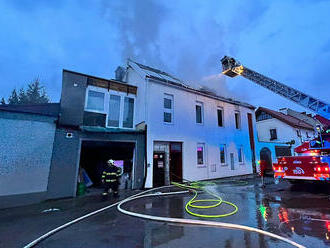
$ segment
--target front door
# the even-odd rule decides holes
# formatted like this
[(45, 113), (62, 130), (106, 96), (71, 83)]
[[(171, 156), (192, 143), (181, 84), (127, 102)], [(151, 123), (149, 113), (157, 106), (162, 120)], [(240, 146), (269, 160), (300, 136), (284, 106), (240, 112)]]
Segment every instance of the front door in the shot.
[(173, 182), (182, 182), (182, 143), (176, 142), (171, 142), (170, 145), (170, 181)]
[(157, 187), (164, 186), (165, 184), (165, 153), (163, 152), (154, 152), (153, 159), (153, 187)]

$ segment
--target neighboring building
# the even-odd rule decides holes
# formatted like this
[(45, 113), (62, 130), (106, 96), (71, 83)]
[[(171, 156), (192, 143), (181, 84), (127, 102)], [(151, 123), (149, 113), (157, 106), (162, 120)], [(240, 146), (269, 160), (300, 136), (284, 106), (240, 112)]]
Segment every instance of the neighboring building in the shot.
[(59, 112), (59, 104), (53, 103), (48, 104), (28, 105), (0, 105), (0, 200), (0, 208), (10, 207), (38, 202), (47, 198), (47, 192), (48, 180), (52, 156), (54, 138), (56, 127), (56, 122)]
[(114, 159), (122, 166), (126, 177), (130, 177), (130, 185), (122, 185), (134, 189), (143, 187), (144, 182), (145, 146), (145, 131), (139, 127), (135, 114), (136, 108), (137, 87), (114, 80), (109, 80), (70, 71), (63, 69), (62, 90), (60, 105), (60, 115), (55, 136), (54, 147), (48, 186), (48, 198), (54, 198), (76, 196), (77, 183), (84, 168), (95, 186), (100, 186), (101, 174), (108, 159)]
[(255, 128), (254, 107), (248, 104), (218, 96), (213, 93), (191, 88), (178, 79), (164, 72), (132, 61), (128, 61), (128, 68), (124, 78), (131, 85), (136, 85), (138, 89), (135, 117), (137, 123), (144, 122), (147, 127), (147, 170), (146, 187), (165, 185), (169, 184), (171, 180), (201, 180), (249, 174), (253, 173), (254, 153), (254, 134)]
[[(258, 140), (257, 149), (258, 158), (262, 160), (266, 160), (268, 165), (268, 169), (271, 169), (272, 163), (278, 156), (290, 156), (294, 154), (293, 150), (296, 146), (301, 145), (305, 141), (312, 139), (315, 135), (314, 126), (306, 121), (311, 122), (310, 118), (299, 119), (293, 116), (294, 111), (291, 111), (292, 115), (283, 113), (284, 109), (280, 112), (261, 107), (256, 110), (256, 124)], [(299, 113), (295, 116), (300, 117)]]

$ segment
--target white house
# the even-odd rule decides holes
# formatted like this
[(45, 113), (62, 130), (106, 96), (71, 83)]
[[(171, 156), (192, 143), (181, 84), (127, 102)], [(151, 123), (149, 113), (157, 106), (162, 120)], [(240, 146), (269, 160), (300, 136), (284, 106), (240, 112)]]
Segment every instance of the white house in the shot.
[(289, 156), (294, 154), (293, 149), (297, 146), (301, 145), (303, 142), (313, 138), (315, 134), (314, 127), (310, 122), (309, 118), (302, 118), (298, 115), (293, 116), (289, 114), (294, 111), (288, 112), (288, 109), (284, 109), (280, 112), (261, 107), (256, 110), (256, 122), (258, 142), (256, 143), (258, 157), (259, 159), (268, 161), (268, 166), (271, 167), (271, 163), (275, 161), (278, 156)]
[(169, 184), (170, 180), (180, 180), (181, 178), (189, 180), (201, 180), (248, 174), (253, 173), (255, 120), (254, 115), (254, 107), (248, 104), (219, 96), (212, 93), (191, 88), (178, 79), (164, 72), (129, 60), (124, 79), (128, 84), (137, 86), (134, 119), (135, 124), (142, 123), (146, 124), (147, 130), (146, 134), (147, 146), (147, 174), (145, 186), (149, 187)]

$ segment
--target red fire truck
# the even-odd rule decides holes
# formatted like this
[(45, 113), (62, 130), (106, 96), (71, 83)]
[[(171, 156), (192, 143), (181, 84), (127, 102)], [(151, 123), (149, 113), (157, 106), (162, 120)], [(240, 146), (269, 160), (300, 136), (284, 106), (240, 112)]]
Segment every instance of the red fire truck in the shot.
[(325, 182), (330, 183), (330, 129), (327, 129), (327, 131), (323, 133), (320, 133), (318, 138), (308, 142), (305, 142), (301, 145), (295, 148), (294, 150), (297, 156), (279, 157), (277, 163), (273, 163), (274, 177), (278, 179), (287, 179), (294, 183), (295, 182), (299, 182), (303, 180), (316, 180)]

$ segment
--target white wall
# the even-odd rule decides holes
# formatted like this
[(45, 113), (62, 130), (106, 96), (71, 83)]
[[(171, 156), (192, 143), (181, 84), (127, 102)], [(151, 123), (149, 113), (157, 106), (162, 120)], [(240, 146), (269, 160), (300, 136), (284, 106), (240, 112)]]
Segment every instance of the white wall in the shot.
[[(148, 127), (147, 141), (148, 145), (147, 150), (147, 156), (149, 165), (147, 174), (146, 187), (152, 187), (152, 171), (153, 145), (154, 141), (172, 141), (183, 142), (183, 178), (190, 180), (198, 180), (215, 178), (252, 173), (252, 158), (249, 140), (247, 113), (251, 113), (254, 117), (254, 111), (245, 107), (238, 106), (188, 92), (178, 89), (153, 82), (149, 82), (147, 93), (147, 107), (148, 109), (146, 118)], [(165, 92), (174, 96), (174, 119), (173, 124), (167, 124), (163, 123), (163, 100)], [(197, 143), (205, 143), (206, 149), (206, 160), (205, 167), (197, 167)], [(195, 117), (195, 104), (197, 100), (204, 103), (204, 125), (196, 124)], [(226, 144), (227, 148), (226, 154), (227, 158), (227, 166), (220, 166), (219, 144)], [(223, 107), (224, 111), (224, 127), (218, 127), (217, 118), (217, 106)], [(241, 130), (235, 130), (234, 110), (239, 110), (241, 114)], [(238, 164), (238, 146), (242, 146), (244, 150), (244, 164)], [(235, 169), (231, 170), (229, 158), (229, 153), (234, 153), (235, 163)], [(211, 164), (216, 164), (216, 172), (211, 172)], [(141, 90), (138, 84), (138, 98), (142, 96), (139, 93)], [(141, 106), (137, 106), (137, 112), (142, 110)], [(138, 116), (144, 116), (141, 112)], [(142, 86), (144, 82), (140, 82)]]
[(0, 117), (0, 163), (0, 196), (41, 192), (47, 191), (48, 180), (55, 132), (55, 123), (35, 121), (31, 120), (9, 119)]
[[(283, 143), (288, 142), (292, 140), (295, 140), (295, 144), (296, 146), (301, 144), (301, 139), (297, 135), (297, 131), (298, 129), (291, 126), (275, 118), (271, 118), (273, 119), (269, 119), (256, 122), (257, 131), (258, 135), (258, 140), (262, 142), (266, 142)], [(308, 133), (309, 137), (313, 137), (315, 133), (311, 130), (301, 129), (299, 129), (302, 135), (302, 140), (306, 140), (307, 139), (306, 132)], [(277, 140), (270, 140), (270, 129), (276, 129), (277, 131)]]

